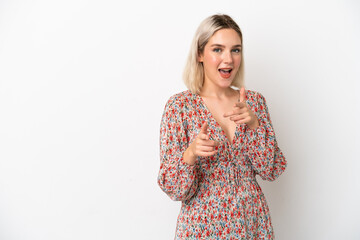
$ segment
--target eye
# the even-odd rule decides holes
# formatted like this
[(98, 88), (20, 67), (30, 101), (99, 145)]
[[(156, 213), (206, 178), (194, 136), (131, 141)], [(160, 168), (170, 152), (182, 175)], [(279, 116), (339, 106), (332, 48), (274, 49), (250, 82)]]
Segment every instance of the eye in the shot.
[(217, 53), (221, 52), (221, 49), (219, 48), (214, 48), (213, 51)]
[(241, 51), (241, 49), (237, 49), (239, 48), (231, 50), (236, 53), (240, 53)]

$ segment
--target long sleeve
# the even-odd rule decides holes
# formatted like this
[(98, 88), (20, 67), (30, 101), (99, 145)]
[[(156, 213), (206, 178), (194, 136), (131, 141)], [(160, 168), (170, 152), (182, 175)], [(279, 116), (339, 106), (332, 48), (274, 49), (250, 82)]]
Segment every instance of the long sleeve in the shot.
[(267, 180), (272, 181), (279, 177), (285, 169), (287, 165), (287, 162), (283, 154), (278, 146), (268, 110), (265, 99), (260, 93), (256, 93), (254, 97), (255, 97), (255, 103), (252, 108), (258, 118), (259, 122), (259, 127), (253, 130), (252, 130), (246, 126), (245, 137), (245, 147), (244, 152), (248, 157), (256, 174), (259, 174), (263, 180)]
[(184, 110), (184, 104), (179, 97), (174, 96), (170, 98), (165, 107), (161, 122), (160, 131), (160, 169), (158, 177), (158, 183), (160, 187), (172, 200), (179, 201), (183, 201), (191, 198), (196, 191), (198, 184), (196, 173), (196, 165), (190, 166), (183, 161), (183, 154), (188, 146), (188, 140), (186, 132), (186, 125), (183, 119)]

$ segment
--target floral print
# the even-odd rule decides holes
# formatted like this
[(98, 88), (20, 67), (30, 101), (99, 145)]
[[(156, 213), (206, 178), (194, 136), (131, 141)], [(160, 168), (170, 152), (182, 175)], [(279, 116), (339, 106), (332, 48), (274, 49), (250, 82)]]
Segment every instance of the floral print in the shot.
[[(224, 132), (212, 115), (199, 95), (186, 91), (173, 95), (166, 104), (161, 123), (160, 134), (160, 169), (158, 177), (158, 183), (162, 190), (173, 200), (182, 202), (180, 213), (177, 220), (175, 239), (274, 239), (274, 233), (271, 221), (269, 209), (262, 191), (255, 177), (256, 173), (264, 180), (273, 181), (286, 169), (287, 163), (277, 143), (264, 97), (258, 92), (247, 90), (246, 94), (247, 98), (246, 103), (256, 115), (259, 121), (259, 127), (253, 130), (248, 128), (246, 124), (237, 125), (234, 140), (230, 143)], [(210, 139), (220, 142), (217, 153), (210, 157), (198, 157), (196, 164), (192, 166), (185, 163), (182, 157), (184, 152), (199, 132), (205, 120), (208, 124), (208, 130)]]

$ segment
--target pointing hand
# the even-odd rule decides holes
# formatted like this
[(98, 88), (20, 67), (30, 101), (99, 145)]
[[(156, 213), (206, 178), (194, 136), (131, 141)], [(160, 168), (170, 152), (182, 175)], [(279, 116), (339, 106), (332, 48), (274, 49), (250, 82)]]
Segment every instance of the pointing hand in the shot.
[(200, 131), (192, 145), (192, 151), (195, 156), (200, 156), (205, 157), (213, 155), (218, 151), (214, 149), (216, 148), (214, 147), (218, 146), (218, 142), (209, 139), (207, 128), (208, 128), (208, 124), (205, 122), (202, 126), (202, 127)]
[(230, 120), (234, 121), (237, 124), (242, 124), (244, 123), (248, 125), (251, 129), (256, 129), (259, 125), (258, 120), (254, 112), (247, 106), (246, 101), (246, 94), (245, 89), (243, 86), (240, 90), (240, 102), (234, 104), (233, 109), (233, 111), (225, 113), (223, 116), (226, 117), (230, 117)]
[(190, 145), (184, 154), (184, 161), (191, 165), (194, 165), (198, 156), (205, 157), (211, 156), (217, 153), (217, 150), (214, 148), (220, 144), (216, 141), (212, 140), (209, 139), (207, 128), (208, 130), (208, 124), (205, 122), (202, 126), (200, 131), (195, 139)]

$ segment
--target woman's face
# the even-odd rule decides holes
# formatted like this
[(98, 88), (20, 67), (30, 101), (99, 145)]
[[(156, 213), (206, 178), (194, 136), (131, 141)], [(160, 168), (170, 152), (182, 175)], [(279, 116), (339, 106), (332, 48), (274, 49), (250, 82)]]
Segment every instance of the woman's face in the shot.
[(239, 69), (241, 61), (241, 38), (235, 30), (231, 29), (221, 29), (216, 32), (209, 40), (205, 46), (203, 52), (199, 58), (199, 61), (203, 63), (205, 78), (205, 84), (211, 83), (223, 88), (230, 87), (233, 80), (236, 74)]

